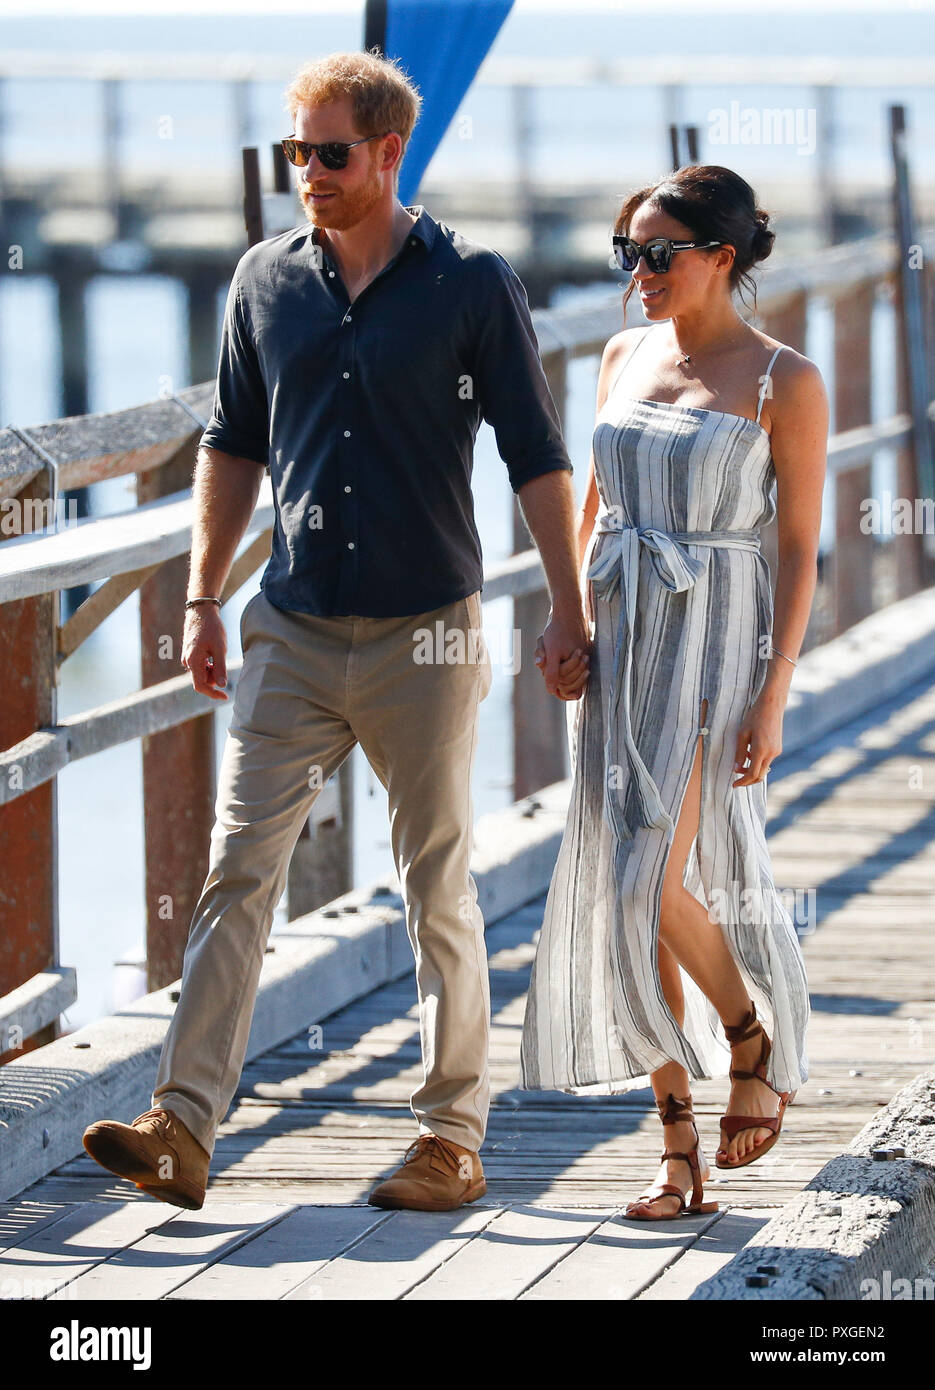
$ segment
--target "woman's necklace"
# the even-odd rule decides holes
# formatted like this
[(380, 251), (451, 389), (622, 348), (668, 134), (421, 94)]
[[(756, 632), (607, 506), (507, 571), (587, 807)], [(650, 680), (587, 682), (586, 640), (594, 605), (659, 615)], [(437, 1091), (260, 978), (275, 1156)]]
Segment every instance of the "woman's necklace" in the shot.
[(691, 363), (692, 357), (690, 353), (685, 353), (677, 359), (677, 365), (687, 365)]

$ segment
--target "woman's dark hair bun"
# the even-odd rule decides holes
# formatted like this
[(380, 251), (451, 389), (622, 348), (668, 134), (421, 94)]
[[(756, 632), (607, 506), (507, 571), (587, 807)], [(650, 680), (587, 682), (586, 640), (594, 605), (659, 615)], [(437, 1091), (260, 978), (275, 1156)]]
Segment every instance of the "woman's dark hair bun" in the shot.
[(751, 245), (751, 251), (753, 258), (757, 261), (764, 259), (770, 255), (775, 239), (775, 234), (769, 227), (769, 215), (764, 209), (757, 209), (755, 216), (756, 222)]
[[(755, 264), (770, 255), (776, 238), (768, 211), (758, 205), (754, 188), (734, 170), (718, 165), (688, 165), (681, 167), (654, 183), (637, 189), (626, 197), (617, 214), (613, 229), (615, 233), (628, 233), (634, 213), (645, 203), (664, 212), (683, 228), (686, 239), (729, 245), (735, 249), (728, 273), (729, 290), (749, 288), (753, 294), (753, 314), (756, 315), (756, 281), (750, 273)], [(636, 282), (631, 278), (624, 297), (624, 309)], [(701, 254), (715, 255), (713, 250)]]

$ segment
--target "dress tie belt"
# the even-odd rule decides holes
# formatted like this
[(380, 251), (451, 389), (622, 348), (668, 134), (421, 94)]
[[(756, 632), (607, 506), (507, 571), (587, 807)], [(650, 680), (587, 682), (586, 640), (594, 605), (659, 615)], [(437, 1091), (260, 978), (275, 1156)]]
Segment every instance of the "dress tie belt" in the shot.
[[(693, 586), (706, 568), (706, 562), (689, 554), (686, 546), (691, 545), (760, 551), (759, 530), (740, 530), (669, 532), (657, 528), (626, 525), (617, 507), (597, 514), (595, 531), (619, 536), (619, 544), (607, 544), (589, 566), (587, 576), (595, 596), (608, 601), (619, 589), (621, 597), (619, 622), (614, 644), (613, 668), (606, 716), (604, 816), (620, 841), (630, 839), (636, 825), (674, 831), (674, 822), (662, 803), (661, 795), (636, 746), (631, 727), (631, 693), (634, 629), (637, 610), (641, 545), (649, 551), (656, 577), (671, 592), (682, 592)], [(622, 728), (624, 752), (629, 775), (623, 787), (611, 787), (615, 734)], [(628, 787), (635, 789), (637, 810), (634, 824), (624, 811)]]

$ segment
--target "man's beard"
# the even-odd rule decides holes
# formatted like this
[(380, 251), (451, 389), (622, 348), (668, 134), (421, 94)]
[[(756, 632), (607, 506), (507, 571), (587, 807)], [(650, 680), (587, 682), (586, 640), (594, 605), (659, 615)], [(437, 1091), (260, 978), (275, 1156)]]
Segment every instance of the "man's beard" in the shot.
[[(376, 170), (372, 169), (370, 179), (352, 191), (335, 190), (335, 195), (320, 206), (315, 205), (300, 190), (300, 195), (306, 217), (315, 226), (337, 230), (345, 230), (355, 225), (364, 218), (379, 200), (381, 193), (380, 180)], [(332, 190), (326, 185), (327, 191)]]

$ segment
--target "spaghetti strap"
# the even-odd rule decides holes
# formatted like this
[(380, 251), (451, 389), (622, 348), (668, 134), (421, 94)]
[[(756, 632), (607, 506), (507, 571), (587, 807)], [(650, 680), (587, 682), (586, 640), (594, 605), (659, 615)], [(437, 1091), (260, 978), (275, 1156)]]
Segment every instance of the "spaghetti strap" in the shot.
[(759, 394), (758, 407), (755, 419), (758, 424), (763, 402), (770, 384), (770, 374), (776, 358), (783, 348), (781, 343), (774, 351), (767, 368)]
[(656, 325), (651, 323), (627, 357), (626, 360), (614, 379), (607, 393), (607, 399), (609, 399), (619, 382), (625, 371), (647, 336)]

